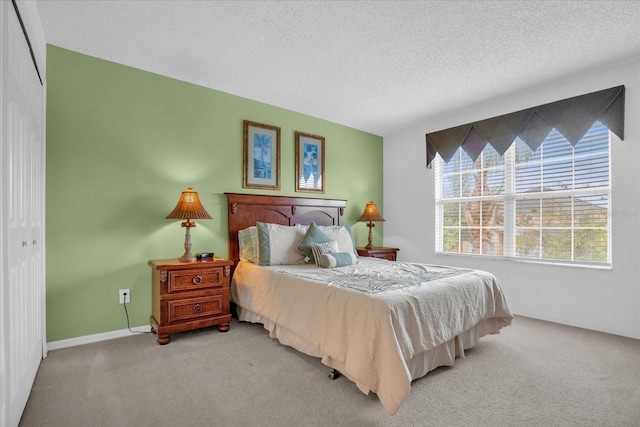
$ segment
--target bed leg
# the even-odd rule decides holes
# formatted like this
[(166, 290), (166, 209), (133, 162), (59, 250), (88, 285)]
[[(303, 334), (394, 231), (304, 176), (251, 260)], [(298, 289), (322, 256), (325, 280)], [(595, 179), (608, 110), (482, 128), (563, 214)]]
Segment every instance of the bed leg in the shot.
[(341, 375), (341, 374), (338, 370), (334, 369), (329, 373), (328, 377), (332, 380), (334, 380), (340, 377)]

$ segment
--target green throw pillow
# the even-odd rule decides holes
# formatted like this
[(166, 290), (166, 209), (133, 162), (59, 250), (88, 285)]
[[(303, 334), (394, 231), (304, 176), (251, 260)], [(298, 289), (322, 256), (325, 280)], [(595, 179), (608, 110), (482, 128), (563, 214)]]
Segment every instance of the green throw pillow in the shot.
[(332, 240), (332, 239), (322, 232), (313, 221), (309, 226), (305, 235), (302, 240), (297, 246), (297, 250), (301, 253), (305, 255), (305, 262), (315, 262), (313, 253), (311, 245), (315, 244), (328, 242)]

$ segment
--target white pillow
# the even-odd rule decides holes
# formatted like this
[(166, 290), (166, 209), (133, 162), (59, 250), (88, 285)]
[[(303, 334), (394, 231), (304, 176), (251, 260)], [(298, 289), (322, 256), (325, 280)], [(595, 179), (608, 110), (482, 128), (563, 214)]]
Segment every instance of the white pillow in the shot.
[(252, 226), (245, 229), (238, 231), (239, 251), (239, 255), (241, 260), (252, 262), (257, 264), (259, 257), (258, 234), (256, 226)]
[(338, 252), (347, 252), (352, 254), (357, 257), (357, 253), (351, 231), (348, 226), (318, 226), (319, 229), (330, 238), (338, 242)]
[(257, 222), (258, 248), (258, 264), (263, 266), (274, 265), (292, 265), (304, 263), (304, 255), (297, 251), (297, 245), (301, 241), (305, 234), (305, 230), (299, 227)]

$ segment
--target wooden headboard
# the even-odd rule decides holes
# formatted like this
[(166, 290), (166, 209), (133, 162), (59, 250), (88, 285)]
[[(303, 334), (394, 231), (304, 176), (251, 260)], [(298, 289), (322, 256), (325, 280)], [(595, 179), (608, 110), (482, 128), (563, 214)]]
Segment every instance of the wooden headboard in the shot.
[(228, 254), (229, 259), (234, 261), (234, 266), (239, 262), (239, 252), (238, 231), (254, 225), (257, 221), (291, 226), (296, 224), (307, 225), (313, 222), (319, 225), (344, 225), (344, 210), (346, 206), (346, 200), (297, 197), (231, 193), (230, 193), (225, 193), (228, 200), (228, 239), (229, 243)]

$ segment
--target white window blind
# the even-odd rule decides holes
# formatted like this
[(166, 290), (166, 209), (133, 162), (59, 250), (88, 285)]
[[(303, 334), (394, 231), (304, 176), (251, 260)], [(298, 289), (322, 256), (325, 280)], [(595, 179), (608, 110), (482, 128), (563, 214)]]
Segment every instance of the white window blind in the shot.
[(460, 147), (447, 164), (438, 156), (435, 161), (436, 191), (436, 252), (464, 254), (592, 265), (611, 265), (610, 245), (610, 133), (606, 126), (597, 121), (574, 147), (554, 128), (535, 151), (518, 138), (502, 157), (489, 144), (474, 162)]

